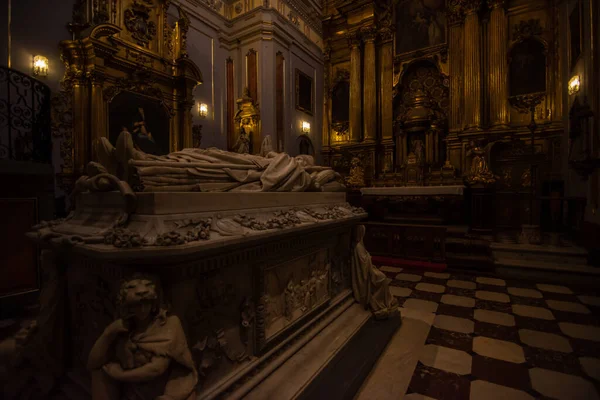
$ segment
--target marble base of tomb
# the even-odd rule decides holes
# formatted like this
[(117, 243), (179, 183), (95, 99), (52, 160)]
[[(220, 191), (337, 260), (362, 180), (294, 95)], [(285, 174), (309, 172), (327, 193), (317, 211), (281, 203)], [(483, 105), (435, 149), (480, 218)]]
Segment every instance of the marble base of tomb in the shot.
[[(365, 365), (372, 365), (398, 325), (399, 318), (374, 322), (370, 313), (357, 306), (352, 295), (350, 260), (353, 253), (352, 230), (367, 214), (347, 204), (343, 193), (138, 193), (136, 212), (128, 214), (123, 228), (113, 229), (116, 221), (122, 221), (128, 204), (118, 192), (80, 194), (75, 213), (65, 220), (53, 222), (29, 236), (45, 248), (46, 259), (57, 272), (55, 279), (64, 290), (55, 292), (51, 305), (41, 306), (53, 317), (45, 319), (52, 322), (39, 327), (46, 341), (51, 339), (56, 348), (64, 348), (65, 359), (54, 360), (68, 379), (63, 392), (80, 393), (89, 391), (89, 373), (86, 368), (87, 359), (94, 342), (115, 317), (114, 296), (122, 280), (136, 273), (152, 274), (160, 279), (171, 313), (180, 318), (199, 373), (198, 399), (211, 399), (265, 392), (272, 389), (269, 383), (282, 379), (275, 370), (304, 364), (311, 375), (301, 385), (299, 380), (291, 380), (287, 393), (296, 398), (302, 393), (324, 393), (326, 376), (348, 383), (335, 364), (353, 365), (362, 372), (354, 378), (352, 388), (356, 389), (368, 372)], [(372, 340), (376, 348), (368, 355), (360, 337)], [(343, 331), (344, 340), (331, 347), (331, 337)], [(355, 349), (362, 349), (359, 357), (351, 356)], [(346, 387), (345, 399), (352, 395)]]

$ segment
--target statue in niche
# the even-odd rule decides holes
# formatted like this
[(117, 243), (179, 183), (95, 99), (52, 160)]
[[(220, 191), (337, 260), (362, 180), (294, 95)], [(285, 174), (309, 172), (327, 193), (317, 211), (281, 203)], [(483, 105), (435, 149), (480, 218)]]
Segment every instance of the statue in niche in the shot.
[(411, 153), (414, 154), (416, 163), (420, 165), (421, 165), (424, 159), (424, 148), (422, 140), (413, 140), (411, 144), (412, 146)]
[[(109, 171), (122, 171), (119, 178), (126, 181), (135, 175), (140, 187), (149, 192), (166, 191), (190, 192), (195, 191), (271, 191), (284, 192), (317, 191), (342, 191), (346, 188), (338, 181), (342, 178), (332, 168), (316, 166), (313, 157), (309, 155), (290, 156), (284, 153), (269, 152), (265, 157), (257, 155), (233, 153), (214, 148), (204, 149), (189, 148), (163, 156), (158, 156), (145, 153), (134, 147), (131, 135), (127, 132), (122, 132), (117, 141), (116, 149), (106, 138), (100, 138), (96, 147), (98, 158)], [(268, 143), (263, 148), (269, 148)]]
[(250, 138), (243, 124), (241, 125), (239, 136), (233, 148), (233, 151), (240, 154), (249, 154), (250, 152)]
[(357, 157), (353, 157), (351, 161), (351, 166), (349, 175), (347, 181), (348, 186), (358, 188), (366, 186), (364, 173), (364, 169), (362, 166), (362, 161)]
[(398, 312), (398, 304), (396, 300), (389, 290), (389, 280), (383, 272), (379, 271), (373, 264), (369, 253), (366, 249), (363, 242), (366, 230), (365, 225), (359, 225), (353, 230), (354, 253), (352, 257), (352, 286), (355, 299), (366, 307), (369, 307), (377, 319), (383, 319), (395, 314)]
[(492, 172), (489, 170), (485, 155), (486, 151), (478, 142), (471, 141), (470, 145), (471, 147), (467, 154), (467, 156), (471, 155), (472, 157), (470, 169), (465, 178), (466, 183), (471, 186), (478, 184), (488, 185), (494, 183), (496, 179)]
[(162, 301), (162, 296), (158, 280), (149, 276), (138, 274), (124, 281), (120, 288), (117, 301), (118, 318), (106, 328), (91, 350), (88, 359), (88, 367), (92, 372), (92, 396), (93, 400), (122, 398), (127, 399), (166, 399), (181, 400), (195, 398), (195, 388), (198, 381), (197, 374), (181, 323), (178, 317), (168, 315)]

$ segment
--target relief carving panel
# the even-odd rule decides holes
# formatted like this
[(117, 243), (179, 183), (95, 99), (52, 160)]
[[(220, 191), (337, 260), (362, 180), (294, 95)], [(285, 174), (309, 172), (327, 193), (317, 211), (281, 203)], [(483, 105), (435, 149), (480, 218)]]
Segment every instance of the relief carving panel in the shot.
[(331, 298), (330, 285), (329, 285), (331, 266), (329, 255), (329, 249), (323, 249), (309, 255), (298, 258), (292, 261), (277, 265), (265, 271), (265, 291), (262, 301), (265, 306), (265, 337), (267, 341), (301, 318), (325, 303)]

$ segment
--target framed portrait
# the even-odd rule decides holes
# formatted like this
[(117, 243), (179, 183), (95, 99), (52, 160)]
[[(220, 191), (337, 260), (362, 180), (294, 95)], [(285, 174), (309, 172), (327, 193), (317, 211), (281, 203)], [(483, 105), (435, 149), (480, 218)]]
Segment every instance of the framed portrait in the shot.
[(582, 37), (583, 39), (582, 31), (582, 4), (581, 0), (576, 2), (576, 3), (569, 17), (569, 24), (570, 46), (570, 56), (571, 68), (574, 67), (581, 54), (582, 50)]
[(295, 73), (296, 104), (296, 109), (297, 109), (311, 115), (313, 114), (314, 105), (314, 101), (313, 80), (310, 76), (297, 69), (296, 68)]
[(396, 26), (396, 32), (394, 40), (395, 44), (395, 55), (401, 55), (406, 54), (446, 44), (447, 38), (446, 5), (446, 0), (398, 0), (394, 10)]

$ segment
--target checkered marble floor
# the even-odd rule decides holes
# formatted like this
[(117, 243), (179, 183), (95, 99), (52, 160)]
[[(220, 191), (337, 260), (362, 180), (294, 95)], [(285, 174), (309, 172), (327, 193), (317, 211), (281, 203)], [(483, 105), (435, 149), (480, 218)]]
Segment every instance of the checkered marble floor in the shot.
[(589, 289), (473, 275), (466, 273), (439, 273), (416, 271), (384, 266), (380, 268), (392, 281), (391, 290), (403, 308), (435, 314), (431, 327), (406, 392), (405, 399), (472, 399), (600, 399), (600, 297)]

